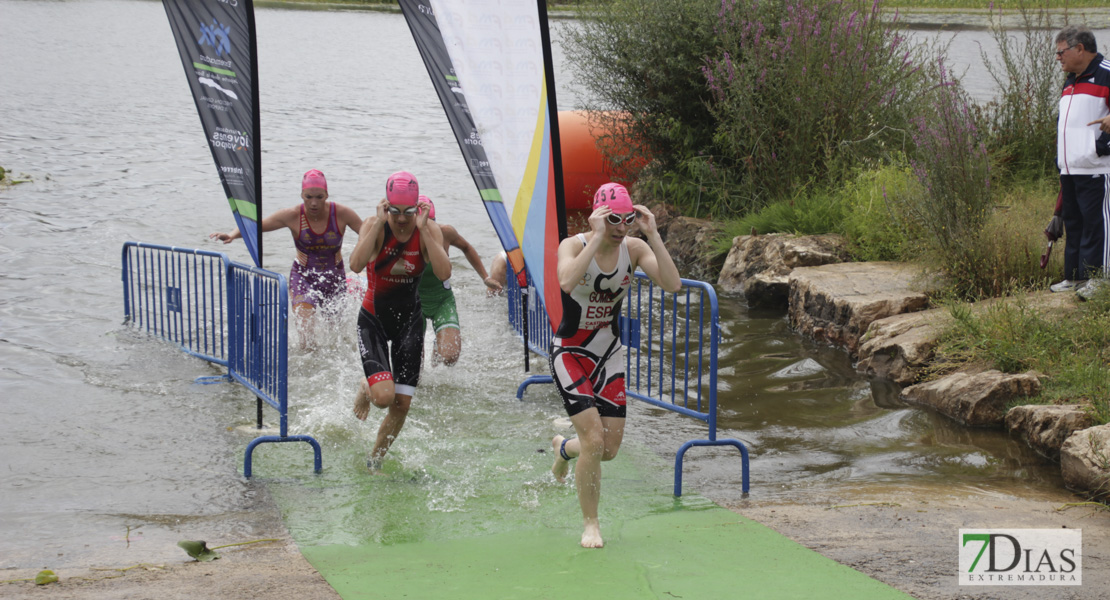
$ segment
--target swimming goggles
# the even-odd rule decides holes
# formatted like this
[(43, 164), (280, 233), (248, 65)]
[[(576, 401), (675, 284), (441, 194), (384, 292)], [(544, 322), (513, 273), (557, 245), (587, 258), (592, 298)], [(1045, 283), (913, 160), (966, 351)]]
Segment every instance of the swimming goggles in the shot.
[(402, 210), (401, 208), (391, 205), (387, 209), (388, 214), (397, 215), (403, 214), (410, 217), (416, 215), (418, 211), (418, 207), (414, 206), (407, 207)]
[(609, 224), (616, 226), (621, 224), (622, 222), (626, 225), (632, 225), (636, 219), (636, 213), (635, 212), (627, 214), (623, 217), (615, 213), (611, 213), (606, 216), (606, 219)]

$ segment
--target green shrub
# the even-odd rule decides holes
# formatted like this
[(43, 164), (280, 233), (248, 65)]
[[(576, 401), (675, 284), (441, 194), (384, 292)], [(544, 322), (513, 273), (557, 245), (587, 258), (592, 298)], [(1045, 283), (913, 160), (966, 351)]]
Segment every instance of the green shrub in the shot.
[(906, 167), (888, 166), (862, 172), (838, 188), (827, 190), (812, 185), (802, 189), (791, 199), (776, 201), (740, 219), (729, 221), (715, 243), (715, 251), (727, 252), (735, 236), (748, 234), (789, 233), (804, 235), (834, 233), (843, 235), (849, 245), (849, 252), (854, 260), (897, 260), (905, 258), (911, 253), (909, 241), (896, 212), (903, 198), (917, 185), (911, 172)]
[(975, 277), (975, 270), (987, 257), (979, 243), (983, 227), (989, 217), (991, 206), (989, 157), (967, 95), (949, 76), (942, 60), (935, 66), (937, 84), (924, 99), (918, 116), (914, 117), (913, 135), (914, 151), (910, 163), (921, 185), (917, 193), (907, 195), (900, 209), (906, 228), (925, 251), (927, 263), (938, 267), (949, 279), (959, 293), (975, 295), (970, 279)]
[(795, 198), (809, 180), (834, 185), (857, 166), (874, 166), (905, 146), (909, 107), (926, 83), (916, 53), (896, 29), (880, 20), (880, 4), (855, 0), (790, 0), (785, 3), (760, 0), (614, 0), (584, 14), (578, 27), (569, 28), (563, 44), (575, 68), (575, 84), (589, 93), (588, 108), (610, 133), (600, 142), (605, 154), (622, 167), (648, 156), (652, 164), (639, 181), (662, 191), (689, 215), (732, 216), (756, 210), (774, 200)]
[(723, 1), (718, 29), (722, 48), (709, 58), (704, 70), (713, 98), (710, 107), (717, 124), (714, 140), (725, 156), (729, 170), (742, 175), (743, 190), (754, 208), (764, 199), (793, 198), (808, 181), (836, 184), (856, 166), (890, 158), (890, 149), (902, 147), (912, 101), (925, 84), (924, 73), (917, 65), (916, 52), (898, 31), (880, 19), (880, 4), (853, 1), (789, 0), (781, 4), (756, 0)]
[(849, 243), (849, 250), (853, 258), (860, 261), (881, 261), (904, 260), (913, 257), (913, 242), (903, 224), (902, 209), (909, 194), (918, 193), (918, 184), (908, 167), (893, 165), (863, 172), (844, 186), (841, 194), (849, 209), (840, 231)]
[[(713, 168), (711, 160), (698, 158), (713, 155), (713, 120), (706, 105), (710, 97), (701, 69), (705, 57), (719, 45), (714, 27), (721, 0), (613, 0), (581, 12), (578, 26), (565, 29), (563, 48), (574, 67), (573, 84), (587, 92), (590, 100), (586, 107), (607, 133), (599, 142), (607, 157), (620, 168), (633, 167), (646, 156), (657, 162), (657, 173), (675, 172), (679, 177), (660, 177), (657, 184), (672, 188), (700, 178), (689, 170), (702, 166), (707, 172)], [(693, 193), (673, 194), (698, 197), (697, 190)]]
[(1002, 174), (1024, 178), (1052, 176), (1058, 173), (1055, 164), (1058, 103), (1063, 74), (1052, 53), (1054, 34), (1045, 3), (1037, 10), (1032, 9), (1022, 0), (1019, 9), (1022, 25), (1015, 30), (1001, 28), (1001, 13), (992, 13), (992, 33), (1000, 63), (995, 63), (985, 49), (980, 50), (982, 59), (999, 91), (999, 98), (990, 102), (983, 108), (983, 117), (987, 124), (988, 144), (995, 163), (1002, 169)]

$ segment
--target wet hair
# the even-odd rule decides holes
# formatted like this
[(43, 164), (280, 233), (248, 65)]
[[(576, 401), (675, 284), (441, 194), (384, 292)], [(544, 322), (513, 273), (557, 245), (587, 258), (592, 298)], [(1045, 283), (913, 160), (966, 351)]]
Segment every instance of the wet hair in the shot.
[(1097, 46), (1093, 32), (1088, 27), (1084, 26), (1068, 25), (1059, 31), (1055, 39), (1055, 43), (1065, 42), (1069, 46), (1075, 46), (1081, 44), (1086, 52), (1097, 53)]

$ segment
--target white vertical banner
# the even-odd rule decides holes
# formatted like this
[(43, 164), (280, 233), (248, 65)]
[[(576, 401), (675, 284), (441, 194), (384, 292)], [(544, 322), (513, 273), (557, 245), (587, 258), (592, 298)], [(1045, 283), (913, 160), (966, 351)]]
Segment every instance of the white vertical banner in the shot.
[(544, 72), (538, 11), (536, 0), (430, 0), (447, 50), (477, 128), (477, 132), (493, 170), (507, 212), (515, 224), (522, 217), (514, 212), (518, 199), (523, 199), (526, 208), (531, 198), (536, 175), (528, 169), (548, 168), (539, 164), (539, 146), (544, 142), (544, 121), (540, 111), (544, 106)]

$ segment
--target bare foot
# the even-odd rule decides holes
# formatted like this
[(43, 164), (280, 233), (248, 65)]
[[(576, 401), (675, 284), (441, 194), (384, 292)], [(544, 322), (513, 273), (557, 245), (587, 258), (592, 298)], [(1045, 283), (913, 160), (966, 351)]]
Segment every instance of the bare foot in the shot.
[(564, 483), (569, 470), (569, 461), (565, 460), (559, 451), (562, 444), (565, 438), (561, 435), (556, 435), (552, 440), (552, 446), (554, 450), (555, 458), (551, 471), (558, 482)]
[(591, 523), (587, 523), (583, 532), (580, 545), (585, 548), (601, 548), (605, 545), (601, 536), (599, 524), (596, 522)]
[(367, 382), (363, 380), (360, 385), (355, 399), (354, 410), (354, 414), (357, 419), (365, 421), (369, 413), (371, 401)]

